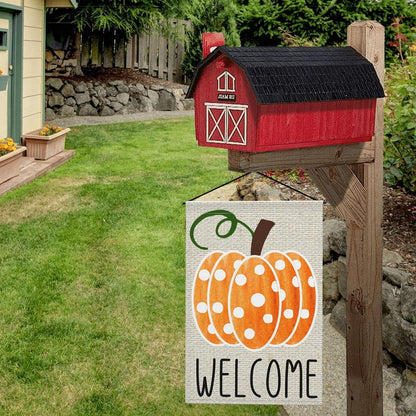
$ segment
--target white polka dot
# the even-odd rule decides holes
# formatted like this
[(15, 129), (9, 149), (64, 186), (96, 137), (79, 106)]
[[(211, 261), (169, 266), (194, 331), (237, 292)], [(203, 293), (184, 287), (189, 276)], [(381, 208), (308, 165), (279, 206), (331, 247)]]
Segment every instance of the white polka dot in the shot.
[(284, 270), (286, 265), (284, 260), (278, 260), (277, 262), (276, 260), (275, 267), (276, 269), (282, 271), (280, 270)]
[(234, 317), (238, 318), (242, 318), (244, 315), (244, 309), (240, 307), (236, 307), (233, 311), (233, 313)]
[(273, 292), (277, 293), (279, 289), (279, 286), (276, 280), (275, 279), (272, 283), (271, 287)]
[(290, 319), (293, 318), (294, 312), (293, 314), (293, 310), (289, 309), (286, 309), (284, 312), (284, 316), (286, 319)]
[(279, 292), (280, 301), (284, 301), (286, 298), (286, 293), (285, 291), (281, 289)]
[(311, 287), (315, 287), (315, 280), (313, 276), (310, 276), (308, 279), (308, 285)]
[(298, 276), (294, 276), (292, 280), (292, 285), (295, 287), (299, 287), (299, 280)]
[(257, 265), (254, 270), (255, 274), (259, 275), (263, 275), (265, 271), (265, 269), (263, 265)]
[(242, 260), (237, 260), (233, 263), (234, 269), (238, 269), (239, 265), (240, 266), (242, 262)]
[(210, 276), (210, 272), (206, 269), (202, 269), (199, 273), (198, 277), (199, 277), (200, 280), (204, 281), (208, 280)]
[(221, 269), (219, 269), (215, 271), (214, 276), (217, 281), (221, 281), (225, 279), (226, 275), (225, 271)]
[(208, 309), (208, 308), (207, 304), (205, 302), (201, 302), (197, 304), (196, 310), (200, 313), (206, 313)]
[(299, 260), (295, 260), (293, 261), (293, 265), (295, 269), (295, 270), (299, 270), (301, 267), (301, 262)]
[(264, 305), (265, 301), (265, 297), (263, 294), (259, 293), (255, 293), (251, 298), (251, 304), (256, 307), (260, 307)]
[(263, 321), (267, 324), (272, 323), (273, 319), (273, 316), (270, 314), (265, 314), (263, 317)]
[(233, 328), (231, 324), (229, 323), (228, 323), (224, 325), (223, 329), (224, 333), (228, 334), (229, 335), (233, 333)]
[(309, 311), (305, 309), (302, 309), (300, 313), (300, 317), (303, 319), (305, 319), (309, 318)]
[(215, 302), (212, 307), (212, 310), (216, 313), (222, 313), (223, 309), (223, 304), (220, 302)]
[(253, 339), (255, 335), (255, 331), (253, 329), (249, 328), (244, 331), (244, 335), (246, 339)]
[(235, 279), (235, 283), (239, 286), (244, 286), (246, 284), (247, 280), (246, 276), (242, 274), (238, 274)]
[(208, 332), (211, 334), (215, 334), (216, 332), (214, 327), (211, 323), (208, 327)]

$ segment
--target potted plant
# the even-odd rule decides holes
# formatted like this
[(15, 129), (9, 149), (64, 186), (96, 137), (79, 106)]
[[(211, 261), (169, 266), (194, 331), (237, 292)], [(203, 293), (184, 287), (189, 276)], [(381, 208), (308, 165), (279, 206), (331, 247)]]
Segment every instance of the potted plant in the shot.
[(24, 146), (20, 146), (14, 142), (12, 138), (3, 139), (3, 137), (0, 141), (0, 184), (18, 175), (20, 168), (23, 154), (26, 149)]
[(8, 80), (9, 77), (7, 75), (3, 75), (3, 72), (0, 68), (0, 91), (5, 91), (7, 86)]
[(42, 160), (46, 160), (63, 151), (65, 147), (66, 134), (71, 130), (68, 128), (63, 128), (46, 124), (43, 128), (27, 134), (22, 135), (23, 142), (27, 149), (27, 156)]

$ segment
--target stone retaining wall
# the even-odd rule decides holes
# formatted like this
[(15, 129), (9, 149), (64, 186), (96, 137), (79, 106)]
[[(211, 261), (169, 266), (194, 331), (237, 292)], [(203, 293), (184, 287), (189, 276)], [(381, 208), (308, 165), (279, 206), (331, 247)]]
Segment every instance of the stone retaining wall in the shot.
[(160, 85), (145, 86), (139, 83), (132, 84), (122, 80), (117, 80), (106, 83), (96, 81), (92, 82), (77, 81), (69, 79), (55, 78), (50, 78), (46, 80), (45, 97), (45, 119), (49, 121), (58, 117), (85, 116), (107, 116), (117, 114), (128, 114), (140, 112), (149, 112), (155, 110), (162, 111), (193, 110), (193, 100), (184, 98), (189, 86), (181, 86), (170, 88)]

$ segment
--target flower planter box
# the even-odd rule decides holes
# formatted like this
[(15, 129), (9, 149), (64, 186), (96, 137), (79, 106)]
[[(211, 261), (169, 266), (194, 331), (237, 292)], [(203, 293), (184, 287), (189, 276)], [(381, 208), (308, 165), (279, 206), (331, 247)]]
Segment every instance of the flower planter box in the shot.
[(9, 76), (5, 75), (0, 75), (0, 91), (5, 91), (8, 83)]
[(49, 136), (42, 136), (38, 134), (40, 130), (30, 133), (22, 135), (23, 142), (27, 149), (27, 156), (30, 157), (41, 160), (46, 160), (59, 153), (63, 151), (65, 147), (65, 143), (66, 135), (71, 130), (67, 128), (59, 132)]
[(27, 148), (23, 146), (20, 146), (14, 151), (0, 157), (0, 184), (18, 175), (20, 170), (21, 163), (23, 154)]

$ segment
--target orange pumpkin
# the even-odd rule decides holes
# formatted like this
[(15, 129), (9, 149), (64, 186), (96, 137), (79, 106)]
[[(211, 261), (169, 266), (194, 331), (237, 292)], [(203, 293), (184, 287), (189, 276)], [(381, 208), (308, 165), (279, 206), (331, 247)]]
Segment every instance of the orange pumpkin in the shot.
[(295, 346), (304, 340), (312, 328), (316, 311), (316, 281), (308, 262), (301, 254), (294, 252), (283, 253), (276, 251), (271, 252), (262, 257), (260, 255), (265, 240), (274, 223), (262, 219), (254, 232), (250, 256), (245, 256), (237, 251), (223, 252), (215, 251), (207, 255), (202, 261), (196, 273), (193, 286), (193, 309), (195, 321), (202, 336), (212, 345), (242, 345), (251, 350), (257, 350), (269, 345), (273, 346), (280, 345)]

